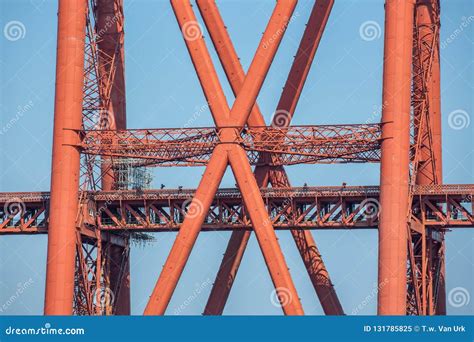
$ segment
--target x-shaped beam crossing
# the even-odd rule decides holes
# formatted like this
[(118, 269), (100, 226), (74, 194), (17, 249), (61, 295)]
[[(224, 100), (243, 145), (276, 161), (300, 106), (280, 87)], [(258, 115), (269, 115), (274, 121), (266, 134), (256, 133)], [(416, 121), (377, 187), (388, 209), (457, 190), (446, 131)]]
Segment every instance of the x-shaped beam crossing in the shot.
[[(229, 108), (191, 6), (187, 1), (171, 1), (174, 10), (216, 124), (220, 131), (221, 144), (216, 147), (210, 160), (190, 208), (199, 215), (187, 216), (177, 237), (145, 311), (145, 314), (164, 314), (167, 306), (195, 242), (202, 223), (228, 164), (230, 164), (240, 189), (249, 215), (284, 312), (292, 315), (304, 313), (258, 188), (267, 185), (271, 182), (275, 186), (289, 186), (288, 178), (282, 168), (271, 170), (268, 166), (256, 168), (254, 177), (251, 171), (250, 164), (243, 148), (235, 143), (240, 131), (229, 126), (243, 127), (247, 122), (249, 126), (263, 126), (265, 122), (255, 102), (271, 63), (296, 5), (296, 1), (278, 2), (262, 38), (246, 78), (236, 55), (214, 1), (198, 1), (198, 5), (208, 28), (213, 27), (210, 33), (236, 97), (233, 107)], [(295, 230), (293, 235), (311, 275), (311, 270), (329, 281), (328, 276), (310, 232), (299, 232)], [(249, 232), (243, 232), (232, 236), (226, 255), (234, 261), (228, 270), (236, 272), (249, 237)], [(213, 288), (206, 312), (216, 314), (221, 313), (231, 288)], [(318, 295), (332, 298), (331, 306), (342, 312), (340, 305), (330, 283), (318, 290), (317, 284), (313, 281)], [(303, 71), (298, 87), (296, 99), (289, 108), (285, 124), (288, 125), (308, 71)], [(323, 17), (314, 19), (324, 28), (333, 1), (323, 1)], [(320, 33), (313, 51), (305, 52), (310, 59), (314, 58), (314, 53), (320, 38)], [(189, 38), (190, 29), (199, 31), (199, 37)], [(212, 303), (214, 297), (220, 302), (217, 306)], [(222, 266), (219, 273), (228, 276)], [(233, 254), (233, 246), (239, 248)], [(316, 255), (318, 260), (314, 260), (311, 254)], [(312, 17), (317, 10), (313, 9)], [(318, 269), (314, 269), (316, 261)], [(216, 309), (221, 312), (211, 312)], [(208, 23), (214, 21), (213, 26)]]
[[(319, 0), (315, 2), (283, 92), (272, 120), (272, 127), (288, 127), (295, 111), (296, 106), (334, 2), (333, 0)], [(245, 79), (245, 74), (227, 31), (216, 4), (214, 0), (196, 0), (197, 4), (234, 94), (237, 96)], [(335, 292), (323, 261), (310, 231), (292, 230), (292, 235), (300, 253), (325, 313), (331, 315), (343, 314), (342, 307)], [(232, 234), (207, 304), (204, 313), (210, 315), (222, 314), (225, 305), (251, 233), (247, 231), (237, 231)], [(258, 166), (254, 172), (259, 187), (268, 187), (269, 183), (274, 187), (291, 187), (289, 180), (283, 167)], [(247, 124), (251, 126), (262, 126), (266, 123), (256, 103), (250, 114)]]

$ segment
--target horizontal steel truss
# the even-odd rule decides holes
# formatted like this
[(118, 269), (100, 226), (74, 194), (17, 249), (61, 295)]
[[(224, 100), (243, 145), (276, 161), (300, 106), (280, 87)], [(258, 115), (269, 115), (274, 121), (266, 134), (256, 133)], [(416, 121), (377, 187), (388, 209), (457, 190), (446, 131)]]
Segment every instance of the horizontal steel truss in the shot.
[[(360, 187), (307, 187), (275, 189), (260, 189), (266, 208), (275, 229), (338, 229), (377, 228), (379, 208), (379, 186), (362, 186)], [(186, 215), (194, 215), (188, 208), (195, 190), (170, 190), (91, 192), (84, 196), (88, 200), (83, 206), (85, 220), (81, 224), (82, 233), (93, 237), (95, 226), (104, 231), (139, 231), (162, 232), (178, 230)], [(436, 229), (433, 234), (437, 234), (440, 229), (470, 227), (474, 226), (473, 204), (474, 185), (458, 185), (416, 186), (412, 211), (418, 225)], [(30, 234), (47, 232), (49, 193), (0, 193), (0, 234)], [(202, 227), (204, 231), (251, 229), (251, 223), (247, 215), (240, 192), (236, 189), (221, 189), (217, 193)], [(417, 230), (417, 224), (411, 228)], [(201, 210), (198, 206), (193, 210)]]
[[(356, 124), (352, 125), (293, 126), (289, 127), (258, 127), (246, 128), (234, 127), (236, 139), (232, 143), (238, 144), (245, 149), (252, 165), (268, 164), (277, 165), (289, 165), (315, 163), (379, 162), (380, 158), (380, 145), (381, 133), (380, 124)], [(201, 166), (206, 165), (213, 151), (218, 144), (224, 143), (228, 145), (229, 141), (221, 142), (222, 127), (218, 128), (182, 128), (112, 130), (86, 130), (80, 132), (80, 142), (79, 146), (83, 154), (108, 156), (116, 158), (129, 158), (135, 160), (136, 165), (163, 166)], [(263, 152), (271, 153), (270, 160), (263, 160), (259, 154)]]

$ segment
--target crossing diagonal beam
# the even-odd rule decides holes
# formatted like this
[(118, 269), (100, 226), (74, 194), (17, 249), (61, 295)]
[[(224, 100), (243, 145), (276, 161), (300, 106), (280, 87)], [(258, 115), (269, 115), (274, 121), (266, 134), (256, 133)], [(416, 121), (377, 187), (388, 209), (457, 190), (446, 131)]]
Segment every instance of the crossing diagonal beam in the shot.
[[(251, 172), (250, 164), (243, 148), (234, 143), (238, 135), (235, 129), (226, 126), (243, 127), (247, 121), (290, 18), (297, 1), (279, 1), (276, 5), (250, 67), (245, 81), (230, 111), (202, 36), (197, 39), (186, 39), (186, 27), (197, 21), (192, 8), (188, 1), (172, 1), (172, 5), (202, 86), (215, 122), (220, 131), (220, 139), (228, 144), (220, 144), (214, 150), (208, 165), (191, 204), (195, 208), (200, 207), (197, 216), (187, 216), (183, 224), (184, 229), (179, 232), (145, 310), (145, 314), (163, 314), (186, 263), (217, 188), (229, 163), (240, 189), (266, 263), (283, 309), (286, 314), (299, 315), (304, 313), (295, 288), (262, 199), (258, 186)], [(292, 300), (284, 301), (281, 295), (282, 291), (290, 294)]]
[[(276, 113), (273, 118), (272, 126), (281, 127), (288, 126), (303, 86), (307, 76), (331, 9), (334, 1), (319, 0), (315, 3), (306, 29), (293, 64)], [(235, 96), (238, 95), (245, 78), (245, 74), (215, 2), (211, 0), (198, 0), (197, 4), (203, 18), (228, 80)], [(327, 271), (310, 232), (293, 230), (292, 234), (299, 250), (324, 310), (328, 314), (343, 314), (342, 308), (333, 288)], [(249, 231), (235, 231), (231, 236), (208, 301), (204, 314), (222, 314), (250, 235)], [(260, 187), (267, 187), (270, 181), (274, 187), (282, 186), (286, 187), (290, 186), (288, 178), (282, 167), (275, 170), (274, 165), (278, 165), (278, 161), (267, 152), (273, 152), (268, 150), (258, 156), (260, 163), (255, 170), (256, 179)], [(249, 127), (264, 124), (264, 119), (256, 103), (253, 108), (247, 123)], [(281, 146), (284, 140), (280, 138), (272, 139), (266, 139), (260, 135), (260, 141), (266, 148), (270, 140)], [(272, 161), (274, 171), (269, 168), (268, 161)]]

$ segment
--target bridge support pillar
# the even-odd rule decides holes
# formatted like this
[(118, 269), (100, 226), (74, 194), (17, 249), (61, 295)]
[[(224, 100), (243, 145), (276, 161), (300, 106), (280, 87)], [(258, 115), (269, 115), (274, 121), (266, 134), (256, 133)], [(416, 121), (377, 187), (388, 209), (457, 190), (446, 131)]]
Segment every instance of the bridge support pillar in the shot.
[(80, 152), (74, 145), (79, 143), (77, 133), (73, 130), (80, 130), (82, 121), (83, 82), (86, 10), (87, 0), (60, 0), (58, 15), (57, 61), (52, 162), (50, 215), (48, 245), (45, 304), (44, 313), (48, 315), (71, 315), (73, 311), (74, 278), (76, 241), (76, 218), (78, 210), (78, 194), (80, 170)]
[(379, 287), (378, 298), (378, 315), (405, 315), (406, 310), (407, 248), (407, 224), (409, 184), (410, 108), (411, 84), (411, 63), (413, 38), (414, 0), (387, 0), (385, 4), (385, 43), (384, 52), (382, 130), (381, 160), (379, 246), (379, 255), (378, 278)]

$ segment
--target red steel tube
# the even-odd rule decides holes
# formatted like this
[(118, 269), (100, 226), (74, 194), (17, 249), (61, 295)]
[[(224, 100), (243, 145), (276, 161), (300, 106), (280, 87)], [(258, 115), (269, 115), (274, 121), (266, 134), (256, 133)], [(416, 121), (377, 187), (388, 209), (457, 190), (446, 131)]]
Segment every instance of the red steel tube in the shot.
[[(305, 83), (327, 22), (335, 0), (316, 0), (302, 38), (294, 61), (291, 68), (277, 107), (277, 111), (286, 111), (291, 118), (294, 114), (297, 104)], [(289, 117), (288, 120), (283, 120), (289, 122)]]
[(76, 239), (76, 217), (78, 209), (78, 195), (80, 164), (80, 151), (72, 145), (79, 143), (78, 135), (72, 130), (80, 130), (82, 121), (83, 80), (85, 36), (86, 0), (59, 0), (58, 27), (55, 104), (52, 161), (51, 190), (48, 242), (45, 303), (44, 315), (71, 315), (73, 311), (73, 303)]
[(286, 315), (303, 315), (304, 312), (285, 260), (267, 212), (262, 198), (259, 192), (254, 192), (258, 187), (255, 178), (247, 161), (247, 157), (245, 152), (241, 146), (232, 145), (229, 151), (229, 160), (240, 190), (241, 190), (245, 206), (252, 222), (252, 225), (261, 249), (283, 310)]
[(406, 310), (407, 252), (407, 221), (409, 186), (409, 144), (411, 80), (411, 66), (413, 37), (414, 0), (387, 0), (385, 4), (385, 36), (383, 82), (382, 138), (381, 153), (380, 199), (379, 252), (378, 283), (382, 284), (378, 293), (378, 315), (405, 315)]

